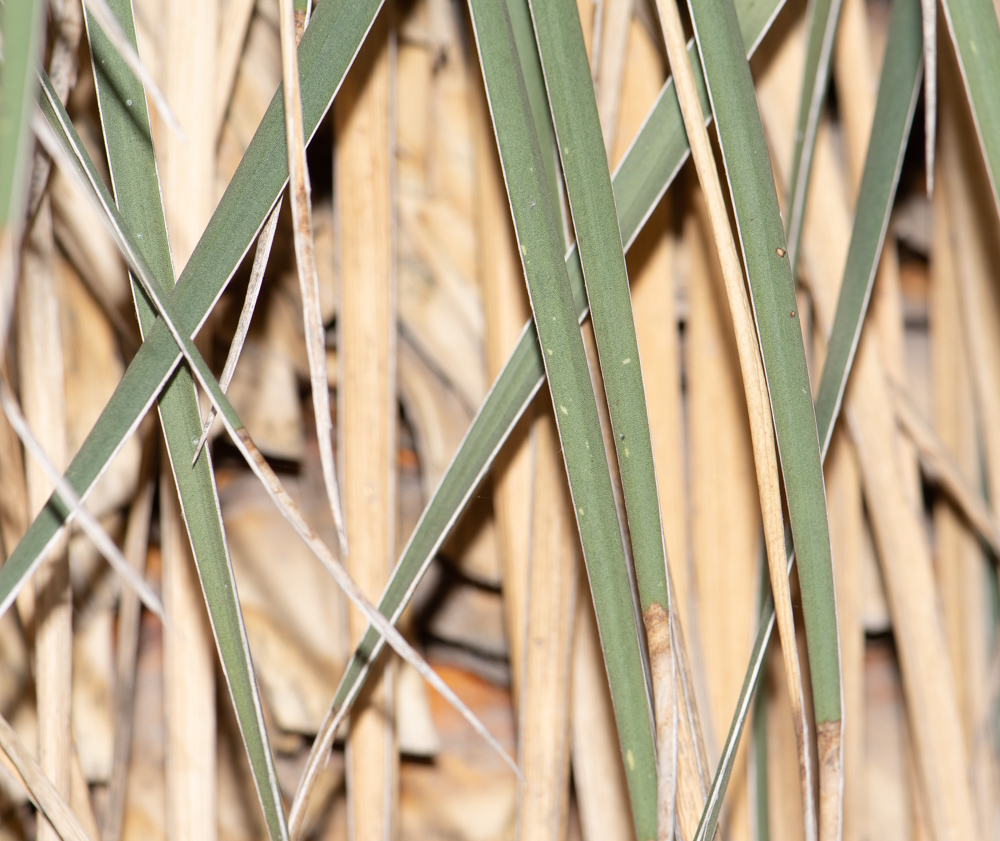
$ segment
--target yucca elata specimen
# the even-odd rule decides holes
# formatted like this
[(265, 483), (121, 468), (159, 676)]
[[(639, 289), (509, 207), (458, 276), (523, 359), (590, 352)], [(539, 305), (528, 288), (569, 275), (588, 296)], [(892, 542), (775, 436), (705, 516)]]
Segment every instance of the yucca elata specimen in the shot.
[[(0, 261), (3, 433), (0, 439), (3, 641), (11, 656), (0, 742), (23, 788), (12, 787), (3, 830), (13, 837), (326, 837), (355, 836), (684, 837), (975, 837), (996, 832), (993, 653), (999, 450), (990, 420), (999, 384), (998, 301), (988, 269), (996, 239), (998, 107), (988, 83), (1000, 69), (1000, 30), (990, 2), (725, 0), (720, 2), (545, 0), (368, 0), (91, 3), (7, 1), (0, 9)], [(418, 800), (420, 774), (447, 781), (450, 747), (413, 736), (426, 698), (411, 669), (425, 676), (517, 770), (498, 772), (471, 817), (449, 817), (460, 795)], [(481, 700), (429, 671), (415, 640), (440, 664), (442, 636), (481, 652), (502, 603), (513, 732)], [(434, 559), (503, 590), (474, 600), (486, 613), (463, 627), (469, 585), (403, 614)], [(162, 710), (150, 712), (149, 651), (162, 649)], [(163, 760), (143, 753), (165, 719)], [(400, 751), (439, 757), (430, 767), (399, 760)], [(268, 539), (280, 512), (296, 532)], [(737, 747), (752, 714), (753, 756)], [(759, 592), (764, 557), (776, 596)], [(216, 661), (225, 686), (216, 716)], [(95, 544), (115, 571), (94, 564)]]

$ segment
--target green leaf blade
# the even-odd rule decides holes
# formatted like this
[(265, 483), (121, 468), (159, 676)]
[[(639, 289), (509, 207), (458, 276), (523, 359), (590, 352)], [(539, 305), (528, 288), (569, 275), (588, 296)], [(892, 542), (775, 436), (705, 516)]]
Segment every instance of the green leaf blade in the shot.
[[(194, 380), (188, 367), (177, 368), (159, 398), (159, 412), (182, 511), (224, 673), (233, 703), (268, 830), (272, 841), (285, 841), (288, 832), (237, 593), (210, 454), (206, 448), (194, 459), (202, 421)], [(173, 289), (174, 274), (143, 86), (93, 20), (87, 16), (94, 70), (107, 152), (119, 210), (142, 233), (135, 245), (147, 264), (151, 281), (160, 295)], [(138, 316), (144, 335), (153, 328), (158, 316), (133, 273), (132, 280)], [(130, 0), (112, 0), (111, 6), (134, 46), (135, 36)]]
[[(816, 413), (822, 460), (827, 455), (850, 372), (884, 238), (884, 226), (890, 214), (913, 119), (920, 83), (922, 39), (918, 0), (896, 2), (891, 20), (880, 86), (845, 270), (816, 401)], [(775, 624), (774, 605), (768, 596), (730, 730), (726, 740), (697, 838), (713, 837), (748, 708), (763, 671), (764, 656)], [(789, 552), (789, 570), (795, 557)]]
[(624, 552), (598, 414), (563, 252), (559, 217), (547, 185), (540, 150), (506, 10), (492, 0), (470, 0), (473, 25), (532, 307), (561, 441), (608, 672), (637, 838), (653, 838), (656, 833), (656, 772), (650, 707)]
[(1000, 211), (1000, 106), (996, 94), (996, 84), (1000, 74), (1000, 26), (992, 3), (988, 0), (942, 0), (942, 6), (967, 92), (980, 145), (985, 159), (996, 206)]
[(833, 583), (831, 546), (818, 438), (793, 281), (764, 134), (732, 1), (689, 0), (731, 191), (775, 421), (776, 435), (799, 569), (817, 724), (841, 720), (839, 647)]
[(787, 237), (789, 257), (794, 277), (798, 260), (810, 173), (821, 109), (829, 82), (830, 64), (842, 0), (812, 0), (809, 9), (809, 23), (806, 58), (794, 146), (789, 192)]
[(528, 0), (506, 0), (508, 14), (537, 135), (550, 193), (558, 205), (559, 187), (558, 163), (556, 151), (556, 141), (550, 116), (544, 78), (538, 53)]
[(31, 141), (29, 118), (33, 104), (35, 85), (35, 64), (37, 60), (44, 26), (44, 3), (33, 0), (11, 0), (0, 7), (0, 32), (3, 49), (3, 62), (0, 66), (0, 232), (13, 223), (19, 225), (23, 209), (28, 157)]
[(922, 44), (920, 6), (913, 0), (895, 0), (879, 90), (843, 279), (816, 402), (816, 413), (822, 450), (827, 449), (846, 386), (844, 372), (849, 371), (856, 351), (888, 226), (891, 211), (920, 89), (922, 54), (918, 47)]
[(622, 482), (642, 610), (655, 603), (668, 610), (665, 552), (646, 401), (623, 247), (599, 116), (579, 17), (573, 0), (533, 1), (531, 6), (575, 231), (602, 370)]

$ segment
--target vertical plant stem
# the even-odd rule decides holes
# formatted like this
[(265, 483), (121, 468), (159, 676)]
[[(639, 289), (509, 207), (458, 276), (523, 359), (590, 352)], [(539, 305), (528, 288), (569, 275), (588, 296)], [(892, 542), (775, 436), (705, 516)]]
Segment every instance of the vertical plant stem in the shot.
[(684, 629), (692, 628), (692, 572), (689, 554), (688, 496), (685, 480), (683, 459), (677, 456), (683, 449), (680, 346), (679, 331), (677, 325), (675, 277), (677, 238), (672, 229), (668, 202), (663, 202), (648, 222), (649, 236), (653, 243), (645, 255), (637, 255), (638, 270), (630, 270), (631, 288), (637, 335), (641, 357), (656, 360), (658, 374), (647, 381), (646, 393), (668, 562), (674, 585), (674, 606)]
[[(56, 467), (63, 470), (66, 458), (62, 344), (59, 328), (59, 306), (54, 267), (54, 249), (49, 202), (45, 199), (28, 233), (22, 266), (23, 278), (18, 299), (18, 357), (20, 369), (21, 399), (27, 421)], [(19, 602), (22, 618), (31, 615), (35, 644), (35, 673), (38, 714), (38, 762), (61, 796), (68, 800), (70, 793), (71, 698), (70, 693), (72, 666), (72, 610), (66, 538), (56, 543), (37, 573), (33, 601), (24, 598)], [(46, 502), (52, 488), (38, 465), (27, 463), (27, 486), (31, 511), (37, 512)], [(39, 839), (50, 841), (58, 837), (53, 827), (44, 820), (39, 827)]]
[[(202, 599), (202, 590), (188, 543), (187, 530), (174, 488), (168, 459), (164, 458), (161, 485), (161, 527), (163, 534), (163, 592), (166, 609), (177, 631), (165, 630), (164, 657), (168, 742), (167, 765), (167, 806), (172, 837), (209, 840), (216, 837), (216, 755), (214, 646)], [(178, 273), (185, 266), (214, 209), (216, 90), (205, 81), (215, 77), (219, 0), (180, 0), (163, 5), (163, 90), (185, 132), (184, 138), (171, 131), (162, 132), (161, 188), (173, 262)], [(178, 390), (186, 375), (182, 372), (176, 381)]]
[(217, 48), (216, 67), (215, 107), (217, 123), (216, 134), (221, 134), (243, 52), (249, 26), (256, 5), (254, 0), (235, 0), (226, 4), (220, 28), (220, 40)]
[[(846, 405), (851, 434), (854, 439), (886, 584), (914, 736), (916, 768), (925, 791), (948, 791), (948, 795), (927, 799), (930, 822), (939, 838), (955, 838), (976, 833), (971, 798), (964, 773), (966, 762), (955, 696), (950, 681), (939, 681), (930, 675), (951, 673), (932, 576), (930, 550), (917, 514), (904, 492), (895, 446), (896, 424), (879, 355), (876, 335), (863, 334), (856, 356)], [(818, 323), (825, 334), (832, 326), (832, 297), (826, 286), (820, 285), (813, 292)], [(911, 29), (916, 16), (911, 6)]]
[(570, 727), (570, 672), (578, 560), (578, 541), (571, 512), (572, 504), (560, 456), (558, 430), (550, 406), (535, 421), (533, 530), (529, 569), (528, 606), (522, 700), (519, 719), (519, 759), (525, 777), (519, 792), (518, 833), (519, 841), (559, 841), (566, 836), (569, 785)]
[[(531, 312), (516, 252), (517, 247), (495, 145), (489, 128), (489, 115), (484, 92), (477, 78), (472, 94), (476, 157), (477, 238), (479, 250), (479, 275), (483, 290), (487, 370), (489, 380), (495, 380), (516, 344)], [(528, 565), (530, 543), (533, 467), (532, 447), (534, 410), (529, 408), (495, 461), (492, 476), (498, 543), (503, 579), (503, 597), (510, 666), (512, 696), (516, 707), (520, 705), (524, 654), (524, 639), (527, 611)]]
[[(739, 688), (739, 671), (750, 647), (749, 631), (756, 613), (752, 599), (746, 597), (758, 587), (755, 561), (758, 556), (759, 517), (752, 448), (736, 349), (724, 296), (723, 283), (702, 212), (690, 214), (685, 222), (685, 235), (690, 264), (687, 339), (688, 426), (691, 451), (692, 541), (700, 636), (708, 703), (704, 706), (709, 762), (714, 765), (718, 750), (717, 735), (725, 731)], [(749, 810), (746, 753), (745, 747), (737, 755), (728, 802), (727, 833), (736, 840), (749, 838)], [(727, 528), (717, 528), (724, 518)]]
[(169, 837), (211, 840), (217, 836), (216, 757), (216, 716), (213, 642), (182, 512), (165, 452), (159, 490), (161, 547), (163, 562), (162, 584), (164, 608), (171, 621), (163, 635), (165, 712), (167, 731), (166, 793)]
[(819, 759), (820, 807), (820, 838), (840, 838), (842, 809), (842, 732), (840, 662), (831, 550), (815, 410), (811, 399), (800, 321), (795, 317), (798, 309), (768, 154), (750, 71), (740, 39), (734, 4), (730, 2), (711, 3), (704, 0), (688, 0), (719, 137), (750, 289), (772, 410), (791, 528), (798, 560), (808, 646)]
[[(974, 488), (985, 480), (990, 507), (994, 515), (1000, 514), (1000, 436), (988, 413), (998, 403), (993, 379), (1000, 371), (1000, 352), (995, 333), (1000, 316), (990, 278), (993, 241), (996, 235), (996, 216), (989, 208), (981, 166), (969, 141), (971, 136), (965, 111), (952, 97), (942, 99), (938, 189), (944, 193), (936, 220), (947, 243), (941, 262), (952, 256), (951, 266), (939, 266), (943, 276), (931, 277), (941, 289), (931, 290), (936, 304), (949, 293), (957, 298), (959, 317), (957, 340), (931, 349), (935, 356), (946, 357), (948, 346), (956, 357), (967, 360), (964, 378), (950, 376), (949, 391), (935, 391), (939, 430), (950, 438), (965, 475), (974, 477)], [(990, 656), (983, 649), (995, 632), (983, 611), (989, 610), (983, 596), (985, 570), (979, 547), (970, 545), (970, 535), (955, 535), (956, 524), (940, 532), (942, 553), (948, 550), (948, 537), (955, 563), (943, 575), (956, 579), (945, 592), (945, 625), (953, 655), (960, 708), (966, 733), (974, 797), (982, 831), (995, 827), (994, 790), (1000, 772), (995, 752), (984, 746), (983, 730), (996, 698), (996, 688), (987, 689), (986, 657), (997, 658), (994, 650)], [(950, 92), (958, 89), (958, 76), (949, 56), (942, 63), (942, 87)], [(964, 411), (970, 394), (980, 438), (977, 448), (966, 427), (970, 421)], [(956, 590), (962, 607), (957, 617), (949, 595)], [(948, 317), (951, 307), (942, 307), (941, 321)]]
[[(982, 747), (978, 730), (983, 709), (989, 706), (988, 672), (990, 627), (988, 599), (988, 569), (979, 540), (951, 500), (940, 499), (934, 507), (935, 547), (943, 613), (949, 650), (955, 670), (959, 705), (971, 764), (974, 793), (980, 826), (989, 827), (994, 819), (990, 803), (996, 782), (996, 761), (992, 750)], [(933, 198), (935, 222), (931, 269), (930, 314), (932, 382), (934, 398), (934, 426), (965, 479), (975, 488), (981, 483), (970, 481), (980, 473), (975, 406), (970, 366), (965, 345), (956, 254), (972, 232), (956, 230), (949, 216), (949, 192), (957, 186), (939, 177)], [(955, 141), (952, 107), (943, 103), (941, 116), (939, 174), (944, 174), (943, 160), (955, 152), (947, 147)], [(942, 66), (942, 83), (949, 81), (946, 69)]]
[[(870, 55), (860, 56), (856, 45), (868, 46), (871, 41), (865, 10), (855, 6), (854, 0), (844, 0), (851, 8), (844, 22), (845, 30), (850, 35), (840, 38), (841, 43), (850, 37), (855, 46), (841, 46), (846, 53), (837, 74), (838, 89), (842, 91), (843, 106), (841, 112), (847, 143), (848, 180), (852, 187), (850, 195), (853, 204), (861, 180), (876, 107), (876, 77)], [(877, 274), (870, 305), (871, 318), (880, 334), (882, 358), (890, 377), (900, 383), (905, 382), (905, 357), (899, 259), (891, 234), (887, 234), (887, 245), (880, 254)], [(916, 449), (900, 432), (896, 437), (901, 469), (904, 473), (904, 488), (914, 506), (920, 508), (920, 480)], [(927, 74), (926, 61), (927, 35), (924, 19), (925, 83)], [(925, 86), (925, 95), (930, 91)]]
[(1000, 408), (1000, 394), (996, 390), (994, 377), (1000, 373), (1000, 344), (993, 332), (997, 321), (996, 307), (988, 279), (991, 275), (989, 241), (995, 234), (995, 216), (987, 211), (980, 188), (982, 169), (974, 168), (970, 173), (965, 159), (972, 154), (971, 144), (967, 143), (968, 125), (963, 113), (954, 103), (942, 105), (942, 181), (947, 182), (947, 223), (950, 229), (962, 235), (955, 245), (956, 271), (962, 318), (962, 334), (968, 359), (979, 430), (982, 437), (983, 472), (993, 512), (1000, 513), (1000, 432), (992, 421), (991, 411)]
[(612, 838), (630, 841), (635, 837), (630, 811), (627, 786), (616, 736), (614, 714), (593, 606), (590, 599), (583, 596), (577, 600), (574, 638), (571, 693), (572, 760), (576, 796), (584, 841), (601, 841)]
[[(844, 695), (844, 841), (860, 841), (866, 832), (864, 806), (867, 794), (864, 778), (866, 764), (865, 665), (865, 633), (863, 625), (863, 590), (860, 583), (864, 525), (861, 475), (856, 446), (843, 426), (833, 437), (825, 466), (834, 555)], [(834, 183), (847, 183), (849, 201), (854, 200), (860, 187), (872, 116), (876, 94), (872, 82), (877, 77), (872, 62), (865, 4), (857, 0), (843, 0), (833, 66), (835, 86), (842, 102), (841, 127), (848, 150), (846, 172), (834, 165), (835, 154), (828, 129), (822, 129), (817, 141), (812, 205), (831, 195)], [(814, 247), (828, 250), (815, 258), (814, 265), (842, 266), (850, 239), (846, 229), (847, 207), (842, 217), (846, 224), (835, 223), (833, 214), (815, 207), (805, 230)], [(840, 282), (832, 271), (826, 273), (831, 294)]]
[(931, 555), (918, 518), (902, 492), (896, 461), (884, 457), (895, 450), (895, 424), (886, 396), (884, 378), (879, 376), (877, 351), (870, 335), (860, 344), (848, 397), (847, 415), (857, 448), (891, 610), (915, 740), (917, 767), (925, 790), (940, 794), (927, 800), (935, 836), (945, 839), (975, 836), (975, 815), (965, 773), (967, 762), (952, 680), (943, 681), (934, 675), (951, 674), (931, 568)]
[(699, 707), (681, 624), (677, 616), (673, 614), (672, 638), (674, 643), (675, 668), (679, 678), (678, 687), (679, 694), (678, 759), (677, 822), (681, 839), (688, 841), (694, 838), (706, 802), (710, 776)]
[(923, 41), (924, 73), (925, 131), (925, 172), (928, 197), (932, 195), (934, 184), (937, 113), (938, 108), (937, 99), (937, 0), (921, 0), (921, 10)]
[(0, 70), (0, 361), (4, 359), (14, 309), (23, 225), (22, 215), (26, 202), (27, 163), (31, 144), (29, 122), (36, 86), (34, 69), (44, 30), (44, 4), (31, 2), (6, 4), (0, 11), (0, 33), (3, 37), (4, 62)]
[[(133, 712), (141, 611), (140, 601), (132, 590), (126, 589), (122, 593), (119, 605), (114, 700), (114, 754), (107, 803), (103, 816), (101, 838), (105, 841), (119, 841), (123, 822), (133, 725)], [(150, 467), (152, 447), (148, 442), (138, 493), (132, 504), (126, 528), (123, 550), (127, 560), (141, 575), (145, 567), (156, 482)]]
[(795, 127), (794, 150), (791, 169), (787, 215), (787, 234), (789, 257), (794, 276), (796, 271), (811, 172), (817, 130), (829, 80), (831, 54), (833, 50), (842, 0), (812, 0), (808, 5), (808, 42), (797, 123)]
[[(587, 362), (562, 246), (558, 213), (545, 184), (541, 153), (506, 12), (496, 4), (471, 0), (474, 30), (530, 297), (536, 328), (558, 425), (580, 536), (605, 650), (609, 681), (615, 697), (615, 713), (638, 834), (646, 838), (655, 834), (656, 810), (655, 760), (649, 695), (644, 677), (621, 528), (614, 511), (614, 498), (594, 393), (585, 373)], [(647, 427), (645, 456), (635, 458), (652, 468)], [(660, 531), (654, 493), (640, 502), (655, 511)], [(581, 91), (589, 99), (592, 118), (597, 118), (592, 92)], [(560, 23), (552, 8), (544, 10), (551, 25)], [(665, 577), (661, 534), (659, 575)], [(583, 40), (574, 43), (574, 68)], [(588, 148), (592, 147), (593, 131), (587, 130)], [(574, 11), (569, 23), (580, 27)], [(598, 131), (601, 156), (606, 159)], [(617, 262), (614, 252), (605, 256)], [(628, 360), (637, 362), (637, 351)], [(635, 364), (630, 379), (639, 371)]]
[(703, 741), (695, 696), (683, 690), (692, 677), (685, 674), (685, 652), (681, 651), (680, 629), (694, 630), (693, 598), (694, 583), (689, 548), (688, 497), (683, 460), (676, 456), (683, 448), (679, 334), (675, 309), (676, 290), (674, 282), (677, 242), (670, 225), (669, 203), (663, 202), (651, 217), (645, 239), (638, 242), (651, 245), (645, 253), (641, 245), (635, 249), (638, 271), (629, 267), (637, 337), (642, 358), (656, 360), (659, 374), (646, 382), (646, 393), (671, 586), (671, 639), (674, 649), (673, 664), (678, 678), (677, 813), (682, 833), (686, 839), (693, 835), (704, 804), (704, 789), (707, 781), (702, 781), (704, 749), (695, 750), (695, 743)]
[[(335, 105), (337, 147), (335, 157), (340, 260), (339, 351), (340, 365), (338, 411), (346, 525), (354, 549), (347, 559), (347, 569), (370, 599), (376, 599), (385, 584), (395, 549), (396, 486), (395, 471), (396, 423), (396, 326), (392, 183), (392, 112), (391, 79), (394, 72), (394, 48), (390, 7), (382, 11), (346, 79)], [(348, 747), (349, 810), (355, 838), (365, 841), (392, 837), (398, 795), (392, 671), (384, 660), (375, 670), (360, 703), (353, 712)], [(350, 609), (349, 626), (352, 647), (360, 641), (368, 623), (356, 609)]]
[(658, 788), (657, 815), (659, 841), (670, 841), (674, 836), (678, 780), (678, 732), (677, 673), (675, 662), (675, 651), (670, 618), (660, 605), (654, 602), (644, 612), (643, 617), (649, 651), (656, 726)]
[(619, 110), (626, 65), (629, 57), (628, 44), (635, 0), (616, 0), (601, 7), (601, 41), (595, 76), (595, 84), (598, 94), (598, 108), (605, 145), (610, 153), (616, 142)]
[[(845, 727), (844, 736), (844, 841), (859, 841), (863, 836), (863, 818), (865, 799), (864, 771), (865, 747), (864, 672), (865, 633), (862, 618), (861, 558), (864, 524), (861, 479), (855, 447), (846, 431), (842, 429), (834, 434), (825, 468), (837, 591), (838, 622), (841, 638), (841, 657), (843, 678)], [(820, 189), (818, 179), (814, 189)]]
[[(58, 470), (64, 469), (68, 456), (66, 449), (66, 412), (62, 340), (59, 324), (59, 293), (55, 271), (55, 254), (51, 202), (45, 193), (52, 162), (38, 149), (35, 156), (27, 210), (35, 215), (27, 234), (27, 244), (22, 265), (18, 342), (21, 358), (21, 388), (27, 418)], [(65, 798), (71, 795), (72, 736), (71, 717), (72, 659), (72, 599), (67, 552), (68, 541), (61, 540), (36, 575), (34, 612), (35, 672), (39, 727), (38, 757), (42, 768)], [(82, 31), (82, 12), (76, 2), (56, 5), (56, 26), (50, 66), (54, 76), (53, 83), (60, 100), (65, 102), (76, 78), (77, 52)], [(29, 463), (27, 477), (31, 508), (38, 511), (52, 488), (35, 463)], [(37, 834), (40, 841), (56, 838), (53, 825), (42, 820)]]

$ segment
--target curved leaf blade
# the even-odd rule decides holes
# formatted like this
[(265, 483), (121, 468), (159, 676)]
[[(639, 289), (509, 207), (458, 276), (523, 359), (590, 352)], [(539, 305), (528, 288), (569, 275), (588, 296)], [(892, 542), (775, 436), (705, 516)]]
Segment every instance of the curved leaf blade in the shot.
[[(884, 241), (884, 225), (890, 214), (919, 92), (922, 43), (920, 29), (919, 6), (916, 0), (897, 1), (890, 27), (873, 124), (842, 285), (816, 401), (816, 413), (821, 456), (825, 461), (841, 406), (874, 277)], [(763, 660), (775, 623), (774, 603), (768, 597), (734, 716), (708, 798), (698, 838), (713, 838), (742, 730), (763, 668)], [(795, 555), (788, 553), (789, 571)]]
[(550, 192), (509, 19), (503, 6), (490, 0), (469, 0), (475, 35), (537, 332), (555, 412), (578, 527), (601, 636), (637, 834), (642, 839), (656, 836), (656, 770), (650, 707), (622, 537), (593, 389), (562, 247), (561, 221)]
[(768, 152), (749, 67), (740, 42), (738, 23), (732, 1), (688, 0), (702, 61), (727, 175), (755, 317), (773, 413), (778, 450), (795, 549), (799, 557), (799, 571), (820, 761), (820, 837), (839, 837), (841, 817), (842, 726), (839, 643), (829, 527), (818, 437), (794, 286)]
[(602, 370), (622, 482), (642, 611), (657, 602), (665, 612), (668, 608), (665, 548), (659, 512), (659, 502), (652, 456), (652, 444), (624, 254), (605, 148), (578, 12), (573, 0), (533, 0), (531, 6), (555, 129)]
[(831, 548), (818, 438), (792, 276), (767, 149), (748, 64), (741, 43), (733, 2), (689, 1), (732, 196), (775, 421), (776, 435), (795, 547), (798, 556), (817, 725), (840, 720), (839, 648), (834, 603)]

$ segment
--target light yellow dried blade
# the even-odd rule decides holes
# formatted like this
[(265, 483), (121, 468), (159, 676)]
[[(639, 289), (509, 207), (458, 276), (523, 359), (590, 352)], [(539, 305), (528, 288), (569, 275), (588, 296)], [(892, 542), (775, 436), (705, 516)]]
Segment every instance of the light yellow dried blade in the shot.
[(279, 9), (285, 125), (289, 178), (289, 190), (292, 213), (295, 252), (303, 309), (305, 337), (310, 371), (311, 390), (325, 487), (340, 541), (342, 555), (346, 556), (348, 544), (333, 452), (333, 431), (329, 398), (324, 326), (322, 320), (311, 216), (310, 184), (305, 152), (305, 141), (300, 93), (294, 0), (280, 0)]

